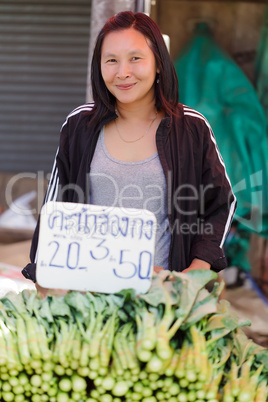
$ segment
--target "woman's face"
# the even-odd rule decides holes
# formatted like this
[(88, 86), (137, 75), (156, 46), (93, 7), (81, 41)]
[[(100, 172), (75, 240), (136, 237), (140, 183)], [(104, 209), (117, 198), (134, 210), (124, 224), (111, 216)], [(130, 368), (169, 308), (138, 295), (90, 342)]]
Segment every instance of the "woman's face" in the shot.
[(108, 89), (115, 97), (118, 103), (132, 105), (142, 102), (143, 104), (150, 102), (154, 99), (154, 85), (157, 69), (154, 55), (144, 35), (132, 28), (122, 30), (109, 33), (104, 39), (102, 47), (101, 58), (101, 70), (103, 79)]

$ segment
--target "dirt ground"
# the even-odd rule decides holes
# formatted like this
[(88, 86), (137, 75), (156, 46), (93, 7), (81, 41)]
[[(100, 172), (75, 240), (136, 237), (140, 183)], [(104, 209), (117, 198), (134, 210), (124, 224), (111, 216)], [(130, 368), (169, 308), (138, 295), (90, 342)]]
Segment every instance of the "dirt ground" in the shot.
[(225, 293), (225, 297), (231, 304), (232, 308), (237, 315), (242, 319), (248, 319), (252, 322), (250, 327), (244, 327), (244, 331), (249, 338), (253, 339), (253, 341), (262, 346), (268, 348), (268, 301), (267, 305), (256, 293), (253, 289), (249, 289), (246, 287), (242, 286), (237, 288), (231, 289), (227, 289)]

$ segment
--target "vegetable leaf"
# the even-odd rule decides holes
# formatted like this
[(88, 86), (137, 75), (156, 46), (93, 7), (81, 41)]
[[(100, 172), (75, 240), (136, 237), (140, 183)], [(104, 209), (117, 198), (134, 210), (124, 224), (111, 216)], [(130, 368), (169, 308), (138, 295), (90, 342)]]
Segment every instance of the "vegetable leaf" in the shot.
[(210, 293), (205, 289), (201, 289), (198, 294), (194, 305), (191, 310), (184, 324), (180, 327), (184, 330), (195, 324), (200, 321), (205, 317), (216, 312), (217, 311), (217, 307), (218, 299), (216, 298)]
[(208, 282), (217, 277), (217, 276), (213, 271), (207, 270), (190, 270), (186, 274), (180, 273), (174, 273), (174, 277), (178, 280), (174, 283), (174, 287), (180, 294), (180, 302), (178, 307), (176, 310), (176, 317), (184, 317), (184, 320), (189, 315), (192, 308), (193, 307), (199, 293), (204, 287)]
[(50, 300), (50, 306), (51, 314), (55, 317), (62, 317), (71, 318), (72, 316), (70, 309), (70, 307), (66, 304), (63, 296), (49, 296)]

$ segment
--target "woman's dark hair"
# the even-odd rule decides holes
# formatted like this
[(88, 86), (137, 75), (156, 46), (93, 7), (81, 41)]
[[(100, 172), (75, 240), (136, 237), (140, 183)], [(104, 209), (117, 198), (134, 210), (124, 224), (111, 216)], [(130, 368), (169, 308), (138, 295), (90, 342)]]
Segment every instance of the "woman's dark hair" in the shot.
[(107, 34), (111, 32), (132, 28), (143, 34), (149, 41), (149, 45), (154, 54), (159, 74), (156, 75), (155, 86), (155, 90), (156, 106), (157, 110), (164, 110), (168, 115), (172, 116), (175, 112), (176, 107), (178, 103), (178, 81), (175, 69), (171, 59), (169, 53), (158, 25), (149, 17), (143, 13), (134, 13), (130, 11), (125, 11), (117, 14), (109, 19), (102, 28), (97, 38), (93, 54), (91, 68), (91, 77), (92, 93), (94, 101), (94, 116), (95, 124), (92, 121), (93, 125), (98, 124), (105, 116), (115, 109), (115, 98), (108, 90), (101, 75), (101, 54), (103, 41)]

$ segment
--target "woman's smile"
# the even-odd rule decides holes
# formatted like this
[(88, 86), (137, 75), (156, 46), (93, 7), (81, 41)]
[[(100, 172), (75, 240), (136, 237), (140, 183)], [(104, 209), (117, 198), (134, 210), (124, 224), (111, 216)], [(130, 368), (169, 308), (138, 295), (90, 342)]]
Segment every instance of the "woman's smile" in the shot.
[(116, 87), (121, 90), (128, 90), (133, 88), (136, 84), (134, 83), (132, 84), (117, 84)]

